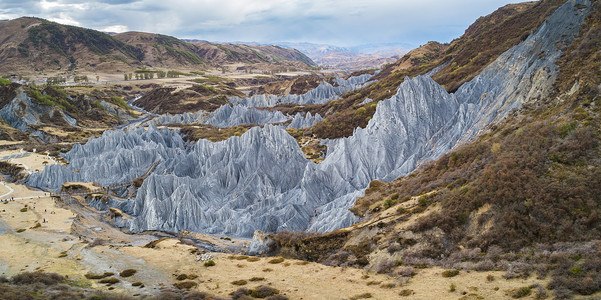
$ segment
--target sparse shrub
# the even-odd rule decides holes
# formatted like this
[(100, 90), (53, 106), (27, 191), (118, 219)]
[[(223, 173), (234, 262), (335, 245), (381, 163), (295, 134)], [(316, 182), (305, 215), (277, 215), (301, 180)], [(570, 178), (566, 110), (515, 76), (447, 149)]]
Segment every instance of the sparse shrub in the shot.
[(270, 268), (266, 268), (261, 271), (266, 272), (271, 272), (274, 270)]
[(414, 294), (414, 291), (410, 289), (405, 289), (399, 292), (399, 296), (401, 296), (405, 297), (410, 296)]
[(395, 287), (397, 285), (394, 283), (385, 283), (383, 284), (379, 287), (386, 289), (391, 289)]
[(249, 262), (255, 262), (260, 260), (260, 258), (258, 257), (248, 257), (246, 260)]
[(98, 274), (88, 273), (84, 275), (87, 279), (101, 279), (112, 276), (115, 274), (111, 272), (106, 272), (102, 274)]
[(493, 261), (489, 259), (485, 259), (479, 262), (474, 265), (474, 269), (478, 271), (489, 271), (494, 269), (495, 265)]
[(243, 287), (242, 287), (238, 289), (231, 294), (233, 300), (244, 299), (248, 299), (251, 297), (249, 297), (252, 292), (250, 289)]
[(264, 298), (275, 295), (281, 293), (276, 289), (268, 286), (262, 285), (258, 287), (254, 289), (253, 289), (250, 295), (255, 298)]
[(263, 277), (253, 277), (249, 279), (249, 281), (254, 282), (258, 281), (262, 281), (266, 279)]
[(108, 278), (102, 279), (98, 282), (100, 283), (108, 285), (112, 285), (117, 283), (121, 281), (120, 280), (114, 277), (112, 277)]
[(522, 298), (530, 295), (532, 291), (530, 287), (521, 287), (516, 289), (515, 289), (510, 292), (510, 296), (515, 299)]
[(488, 274), (486, 278), (487, 281), (490, 282), (494, 281), (495, 279), (495, 278), (492, 274)]
[(363, 299), (371, 298), (374, 296), (370, 293), (362, 293), (364, 294), (359, 294), (351, 297), (350, 300), (354, 300)]
[(28, 208), (26, 207), (24, 207), (20, 209), (20, 212), (27, 212), (28, 210)]
[(185, 274), (181, 274), (177, 276), (176, 275), (176, 280), (180, 281), (188, 279), (188, 276)]
[(136, 282), (132, 283), (132, 286), (143, 286), (143, 283), (141, 282)]
[(61, 275), (54, 273), (47, 273), (39, 271), (34, 272), (27, 272), (21, 273), (16, 275), (11, 278), (11, 283), (18, 285), (27, 285), (39, 283), (43, 284), (47, 286), (54, 285), (61, 283), (65, 281), (65, 277)]
[(455, 283), (451, 283), (449, 287), (449, 291), (451, 292), (455, 292), (456, 290), (456, 285)]
[(456, 270), (446, 270), (442, 272), (442, 277), (448, 278), (457, 276), (458, 275), (460, 271), (455, 269)]
[(38, 222), (32, 227), (31, 228), (31, 229), (40, 228), (41, 226), (42, 225)]
[(296, 264), (294, 265), (306, 265), (310, 263), (307, 261), (299, 261), (294, 263)]
[(577, 266), (572, 267), (569, 271), (569, 274), (573, 276), (576, 276), (581, 274), (583, 270), (582, 271), (582, 267), (577, 265)]
[(394, 253), (399, 251), (402, 250), (402, 246), (396, 243), (393, 243), (389, 245), (387, 250), (389, 254), (394, 254)]
[(126, 269), (120, 272), (120, 274), (121, 277), (130, 277), (134, 275), (137, 271), (138, 270), (132, 269)]
[(205, 267), (209, 267), (217, 265), (216, 264), (213, 260), (209, 260), (205, 262), (204, 265)]
[(67, 257), (68, 255), (66, 251), (64, 251), (60, 253), (58, 257), (60, 258)]
[(280, 257), (279, 258), (275, 258), (268, 261), (268, 263), (273, 264), (278, 264), (283, 262), (284, 260), (284, 258)]
[(533, 268), (531, 264), (522, 262), (516, 262), (512, 264), (511, 264), (508, 269), (506, 273), (502, 276), (506, 279), (519, 278), (527, 278), (530, 274)]
[(183, 281), (172, 284), (177, 288), (180, 289), (184, 289), (188, 290), (197, 286), (197, 283), (193, 281)]
[(544, 299), (548, 297), (548, 295), (545, 289), (542, 285), (538, 284), (536, 284), (531, 286), (532, 289), (535, 289), (534, 299)]
[(397, 203), (397, 200), (395, 199), (390, 198), (386, 198), (383, 203), (384, 210), (385, 209), (387, 209), (393, 206)]
[(416, 272), (416, 271), (413, 267), (409, 266), (405, 267), (403, 267), (399, 268), (396, 272), (396, 275), (406, 277), (411, 277), (415, 276)]
[(374, 267), (374, 270), (379, 274), (386, 273), (390, 272), (394, 267), (395, 266), (395, 262), (389, 259), (382, 259), (384, 260), (380, 260)]
[(242, 285), (246, 285), (248, 282), (245, 280), (236, 280), (232, 282), (231, 283), (231, 284), (240, 286)]
[[(27, 230), (25, 228), (21, 228), (16, 230), (17, 233), (21, 233)], [(60, 255), (59, 257), (61, 257)]]
[(574, 293), (570, 290), (565, 288), (554, 289), (554, 294), (556, 299), (570, 299), (572, 298)]

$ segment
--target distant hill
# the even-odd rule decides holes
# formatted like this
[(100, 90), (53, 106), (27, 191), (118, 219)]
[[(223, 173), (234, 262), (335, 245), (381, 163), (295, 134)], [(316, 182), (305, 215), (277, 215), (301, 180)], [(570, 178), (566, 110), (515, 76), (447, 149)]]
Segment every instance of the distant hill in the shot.
[(138, 32), (129, 32), (112, 35), (95, 30), (60, 24), (37, 18), (24, 17), (12, 20), (0, 22), (0, 73), (16, 73), (25, 74), (44, 71), (80, 70), (102, 72), (120, 72), (144, 67), (165, 68), (198, 68), (223, 65), (230, 63), (259, 64), (304, 67), (316, 65), (311, 59), (297, 50), (273, 46), (253, 46), (209, 43), (188, 43), (173, 37), (164, 35)]

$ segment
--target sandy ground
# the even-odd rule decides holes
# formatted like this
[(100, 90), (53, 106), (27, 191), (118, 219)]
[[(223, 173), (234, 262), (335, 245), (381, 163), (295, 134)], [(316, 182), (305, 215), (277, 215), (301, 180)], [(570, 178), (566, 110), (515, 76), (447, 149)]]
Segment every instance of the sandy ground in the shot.
[(14, 141), (0, 140), (0, 146), (8, 145), (12, 145), (24, 143), (21, 141)]
[[(39, 172), (44, 169), (45, 166), (58, 163), (53, 158), (49, 156), (45, 153), (35, 153), (29, 152), (29, 155), (21, 158), (13, 158), (8, 160), (9, 162), (21, 165), (25, 167), (28, 171), (33, 172)], [(0, 151), (0, 158), (2, 158), (10, 155), (21, 154), (25, 152), (21, 149), (17, 150), (10, 150)]]
[[(52, 199), (42, 191), (32, 190), (21, 184), (5, 183), (15, 191), (3, 199), (14, 197), (14, 201), (0, 202), (0, 275), (9, 276), (25, 271), (42, 270), (66, 275), (80, 286), (108, 290), (108, 286), (84, 277), (86, 273), (99, 274), (112, 271), (120, 282), (112, 286), (114, 291), (129, 294), (156, 294), (161, 288), (173, 286), (180, 274), (195, 275), (196, 289), (225, 297), (242, 286), (233, 284), (237, 280), (245, 280), (244, 287), (254, 288), (260, 285), (268, 285), (277, 289), (292, 299), (349, 299), (357, 295), (368, 294), (374, 299), (509, 299), (508, 293), (514, 289), (538, 283), (546, 287), (546, 281), (534, 278), (506, 280), (502, 278), (503, 272), (462, 272), (457, 276), (448, 279), (442, 276), (443, 269), (437, 268), (418, 269), (416, 275), (408, 281), (359, 269), (330, 267), (319, 264), (287, 259), (277, 263), (270, 263), (274, 257), (256, 257), (250, 258), (224, 253), (204, 252), (173, 238), (164, 239), (153, 248), (143, 247), (158, 237), (148, 234), (133, 235), (125, 233), (103, 221), (103, 213), (81, 204), (83, 199), (77, 197), (70, 206)], [(28, 165), (33, 169), (41, 169), (52, 162), (43, 154), (33, 154), (16, 160)], [(186, 237), (224, 246), (229, 245), (232, 241), (190, 233)], [(133, 276), (125, 278), (119, 276), (119, 271), (130, 268), (138, 271)], [(206, 267), (200, 254), (207, 255), (216, 262), (216, 266)], [(0, 151), (0, 157), (19, 152)], [(131, 286), (135, 282), (143, 282), (144, 288)], [(9, 190), (0, 184), (0, 194)], [(449, 289), (452, 283), (457, 287), (452, 293)], [(399, 296), (404, 290), (409, 296)], [(534, 294), (522, 299), (534, 299)], [(494, 276), (494, 280), (487, 280), (488, 275)]]

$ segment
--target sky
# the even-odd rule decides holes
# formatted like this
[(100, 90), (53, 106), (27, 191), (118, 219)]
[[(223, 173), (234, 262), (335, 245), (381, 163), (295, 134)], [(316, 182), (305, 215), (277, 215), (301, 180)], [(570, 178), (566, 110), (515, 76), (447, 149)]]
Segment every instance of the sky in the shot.
[(24, 16), (34, 16), (65, 24), (112, 32), (138, 31), (167, 34), (180, 38), (227, 42), (256, 42), (263, 43), (286, 42), (305, 42), (346, 47), (371, 44), (398, 44), (409, 50), (430, 41), (448, 42), (460, 36), (478, 17), (487, 15), (503, 5), (521, 1), (493, 0), (278, 0), (92, 0), (87, 1), (69, 0), (0, 0), (0, 19), (12, 19)]

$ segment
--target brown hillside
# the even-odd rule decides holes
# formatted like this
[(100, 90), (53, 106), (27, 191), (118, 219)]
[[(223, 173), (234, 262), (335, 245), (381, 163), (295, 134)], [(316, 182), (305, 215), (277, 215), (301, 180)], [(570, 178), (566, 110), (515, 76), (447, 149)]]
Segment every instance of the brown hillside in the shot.
[(0, 72), (5, 73), (33, 74), (40, 71), (63, 71), (80, 69), (115, 72), (135, 65), (139, 65), (144, 55), (134, 48), (98, 31), (72, 26), (63, 25), (41, 19), (26, 17), (0, 23)]
[(25, 75), (36, 74), (40, 72), (89, 71), (112, 73), (119, 73), (145, 67), (180, 69), (199, 69), (237, 63), (266, 66), (280, 66), (292, 68), (305, 68), (315, 65), (309, 58), (296, 50), (272, 46), (255, 46), (203, 43), (187, 43), (174, 37), (158, 34), (131, 32), (111, 35), (94, 30), (60, 24), (37, 18), (22, 18), (0, 22), (0, 73)]

